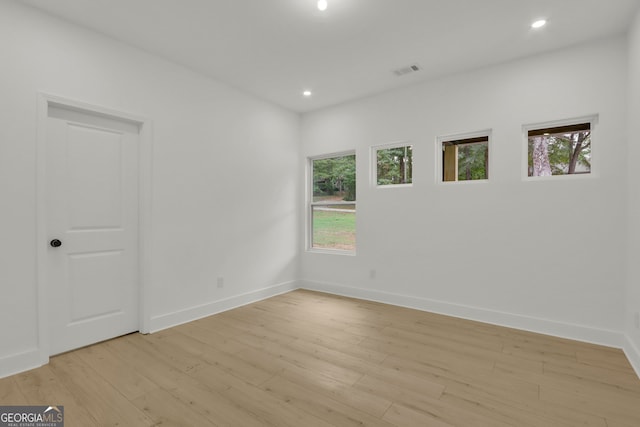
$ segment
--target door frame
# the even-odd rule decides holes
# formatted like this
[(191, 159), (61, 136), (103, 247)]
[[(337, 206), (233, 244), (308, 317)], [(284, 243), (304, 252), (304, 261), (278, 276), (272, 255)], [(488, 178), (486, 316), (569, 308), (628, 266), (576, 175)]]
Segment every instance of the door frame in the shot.
[(152, 186), (152, 121), (146, 117), (58, 96), (40, 92), (37, 97), (37, 108), (36, 191), (37, 222), (36, 227), (37, 286), (38, 346), (41, 365), (49, 363), (50, 351), (48, 313), (47, 275), (48, 239), (47, 230), (46, 193), (47, 189), (46, 174), (46, 151), (47, 123), (50, 105), (83, 111), (92, 114), (107, 116), (112, 118), (136, 123), (139, 127), (138, 164), (138, 269), (138, 328), (141, 333), (149, 333), (151, 317), (148, 301), (150, 294), (150, 273), (151, 261), (150, 252), (151, 230)]

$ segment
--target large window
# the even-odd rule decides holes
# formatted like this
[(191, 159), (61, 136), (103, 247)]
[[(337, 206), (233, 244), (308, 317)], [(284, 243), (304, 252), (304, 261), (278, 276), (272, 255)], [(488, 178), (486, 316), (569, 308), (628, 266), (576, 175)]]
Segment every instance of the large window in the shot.
[(591, 131), (592, 125), (591, 120), (577, 123), (570, 123), (557, 126), (540, 125), (526, 127), (527, 135), (527, 172), (529, 177), (540, 177), (562, 175), (591, 174), (591, 141)]
[(485, 180), (489, 179), (489, 131), (477, 133), (438, 138), (440, 145), (442, 156), (441, 162), (442, 168), (441, 178), (442, 182)]
[(373, 152), (375, 179), (376, 186), (384, 186), (407, 185), (412, 183), (413, 159), (413, 146), (405, 143), (396, 143), (382, 146), (372, 147)]
[(310, 214), (310, 248), (318, 250), (331, 250), (355, 252), (356, 242), (356, 155), (352, 153), (310, 159), (311, 195), (312, 195), (309, 208)]

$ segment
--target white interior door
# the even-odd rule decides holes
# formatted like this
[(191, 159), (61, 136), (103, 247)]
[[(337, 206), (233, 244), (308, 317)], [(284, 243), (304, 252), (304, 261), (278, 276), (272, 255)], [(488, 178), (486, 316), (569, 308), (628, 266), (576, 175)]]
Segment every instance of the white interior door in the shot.
[(138, 162), (139, 128), (135, 123), (77, 109), (49, 105), (47, 121), (46, 148), (46, 223), (48, 252), (47, 261), (47, 300), (50, 355), (56, 354), (135, 331), (139, 330), (138, 305), (139, 292), (138, 255)]

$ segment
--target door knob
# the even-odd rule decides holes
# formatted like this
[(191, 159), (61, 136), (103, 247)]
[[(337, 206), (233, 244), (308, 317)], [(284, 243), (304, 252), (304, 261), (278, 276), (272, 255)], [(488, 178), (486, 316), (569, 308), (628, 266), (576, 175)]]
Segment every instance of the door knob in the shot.
[(54, 239), (50, 241), (50, 246), (56, 248), (61, 246), (62, 244), (62, 242), (58, 239)]

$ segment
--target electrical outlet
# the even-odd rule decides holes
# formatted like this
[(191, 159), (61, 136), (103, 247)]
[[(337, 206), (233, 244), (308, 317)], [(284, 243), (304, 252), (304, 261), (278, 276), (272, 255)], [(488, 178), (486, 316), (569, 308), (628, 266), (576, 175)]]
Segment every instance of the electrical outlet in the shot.
[(636, 311), (634, 321), (635, 319), (635, 325), (636, 329), (640, 329), (640, 312), (637, 312)]
[(223, 288), (224, 286), (224, 277), (220, 276), (218, 277), (217, 278), (217, 288)]
[(371, 269), (369, 273), (369, 278), (373, 280), (374, 279), (376, 278), (376, 271), (375, 269)]

